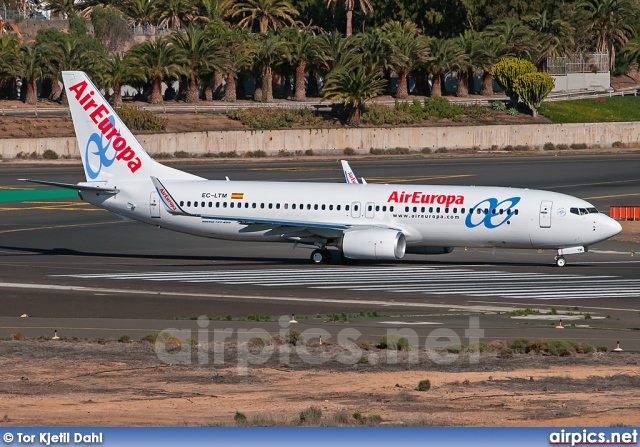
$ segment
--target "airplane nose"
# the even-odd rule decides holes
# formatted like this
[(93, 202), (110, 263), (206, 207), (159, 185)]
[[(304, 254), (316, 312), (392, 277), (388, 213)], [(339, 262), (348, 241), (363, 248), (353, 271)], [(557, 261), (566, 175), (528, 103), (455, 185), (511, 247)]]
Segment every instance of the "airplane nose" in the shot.
[(622, 227), (619, 222), (611, 218), (605, 216), (606, 218), (601, 227), (601, 234), (603, 238), (610, 238), (616, 235), (622, 231)]

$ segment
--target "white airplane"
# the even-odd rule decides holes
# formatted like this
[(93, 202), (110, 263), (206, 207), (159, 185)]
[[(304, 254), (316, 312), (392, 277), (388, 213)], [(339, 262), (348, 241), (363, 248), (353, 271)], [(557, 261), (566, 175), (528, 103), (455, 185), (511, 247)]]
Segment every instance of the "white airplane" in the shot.
[(311, 255), (312, 262), (318, 264), (329, 262), (332, 256), (327, 247), (336, 247), (344, 258), (356, 260), (398, 260), (407, 254), (445, 254), (457, 247), (477, 247), (557, 250), (555, 261), (558, 266), (565, 266), (565, 255), (587, 252), (588, 246), (616, 235), (622, 230), (619, 223), (598, 211), (590, 203), (575, 197), (548, 191), (495, 187), (321, 183), (262, 182), (209, 180), (162, 165), (148, 155), (84, 72), (65, 71), (63, 79), (87, 181), (76, 184), (31, 180), (37, 183), (79, 190), (80, 199), (122, 216), (167, 229), (203, 237), (242, 241), (268, 241), (307, 245), (315, 248)]

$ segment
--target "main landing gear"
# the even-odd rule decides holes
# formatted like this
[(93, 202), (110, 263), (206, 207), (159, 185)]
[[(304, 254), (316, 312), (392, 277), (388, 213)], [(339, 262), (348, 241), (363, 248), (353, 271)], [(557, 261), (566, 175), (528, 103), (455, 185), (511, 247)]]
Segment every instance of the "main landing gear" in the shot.
[(326, 249), (317, 249), (312, 252), (310, 258), (311, 262), (315, 264), (327, 264), (331, 263), (332, 257), (331, 252)]
[(566, 264), (566, 259), (562, 256), (555, 256), (555, 262), (558, 267), (564, 267)]

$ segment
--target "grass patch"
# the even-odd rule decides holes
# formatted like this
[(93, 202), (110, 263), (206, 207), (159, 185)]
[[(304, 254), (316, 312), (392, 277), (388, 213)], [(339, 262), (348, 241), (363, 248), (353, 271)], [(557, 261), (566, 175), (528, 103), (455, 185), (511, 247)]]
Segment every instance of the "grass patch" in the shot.
[(540, 109), (540, 114), (545, 116), (555, 123), (609, 122), (640, 121), (640, 97), (614, 97), (610, 98), (582, 99), (578, 100), (543, 103)]

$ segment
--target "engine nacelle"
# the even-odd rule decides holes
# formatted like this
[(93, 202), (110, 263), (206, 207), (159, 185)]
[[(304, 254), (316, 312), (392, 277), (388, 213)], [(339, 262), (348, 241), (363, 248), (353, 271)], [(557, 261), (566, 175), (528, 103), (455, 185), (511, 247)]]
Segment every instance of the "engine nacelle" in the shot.
[(445, 254), (451, 253), (454, 249), (454, 247), (427, 246), (409, 246), (405, 252), (413, 254), (434, 255)]
[(400, 231), (388, 229), (370, 229), (366, 230), (359, 230), (346, 232), (343, 237), (342, 242), (342, 251), (345, 258), (363, 260), (369, 259), (382, 260), (393, 260), (403, 258), (406, 250), (406, 240), (404, 234)]

